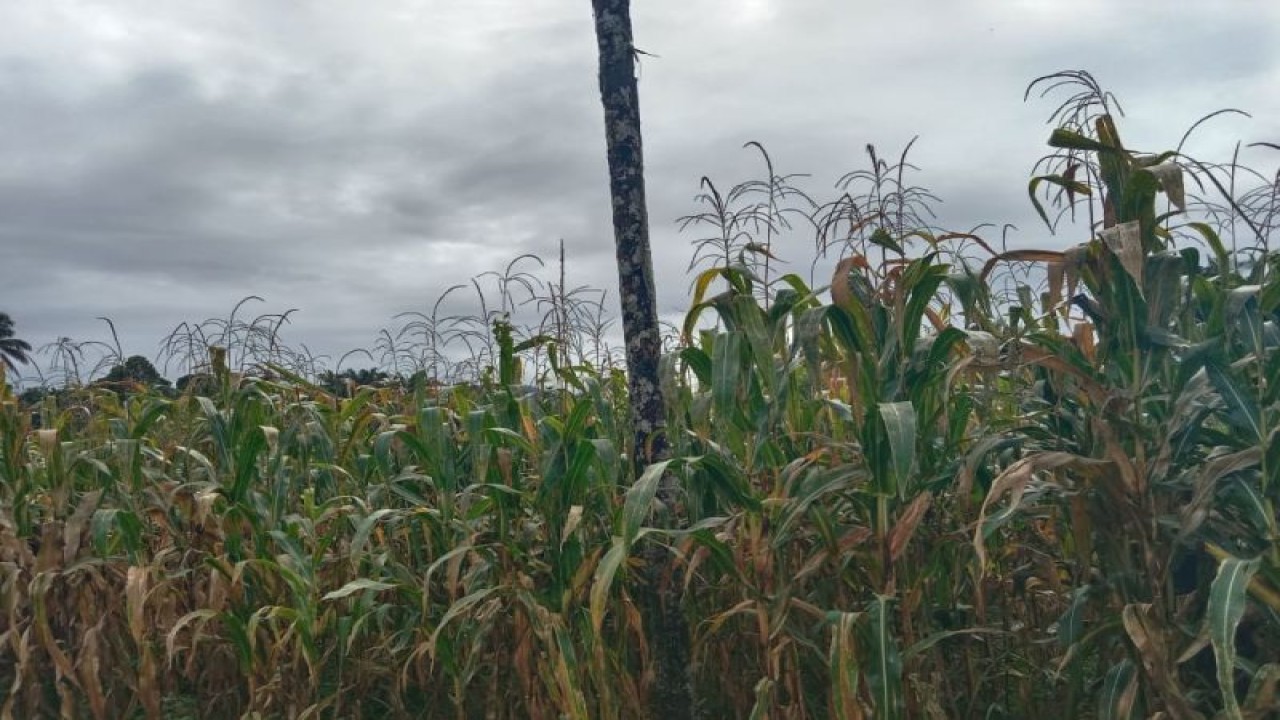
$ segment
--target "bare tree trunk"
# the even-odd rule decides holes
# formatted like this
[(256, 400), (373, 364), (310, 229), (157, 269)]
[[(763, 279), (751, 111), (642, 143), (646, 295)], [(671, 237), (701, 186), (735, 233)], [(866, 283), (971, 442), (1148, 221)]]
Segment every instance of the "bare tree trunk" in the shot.
[[(592, 0), (599, 54), (599, 80), (605, 123), (622, 320), (625, 342), (634, 443), (633, 459), (638, 472), (649, 464), (666, 458), (669, 452), (665, 429), (665, 408), (658, 375), (661, 347), (647, 218), (638, 91), (635, 75), (635, 52), (628, 0)], [(641, 603), (656, 666), (655, 684), (649, 716), (663, 720), (681, 720), (694, 717), (689, 632), (682, 608), (682, 585), (677, 567), (659, 544), (651, 543), (647, 548)], [(659, 521), (671, 524), (677, 504), (673, 477), (663, 477), (657, 496), (667, 515)]]
[(600, 60), (599, 81), (604, 112), (623, 329), (625, 338), (632, 420), (638, 449), (637, 460), (645, 464), (662, 456), (667, 448), (664, 435), (665, 413), (658, 377), (660, 341), (647, 218), (638, 92), (634, 72), (634, 50), (628, 0), (593, 0)]

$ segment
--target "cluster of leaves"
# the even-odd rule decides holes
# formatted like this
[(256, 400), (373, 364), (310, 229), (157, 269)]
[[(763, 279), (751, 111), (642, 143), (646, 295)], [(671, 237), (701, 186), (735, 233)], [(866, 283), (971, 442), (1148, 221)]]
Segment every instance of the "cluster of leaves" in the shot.
[(15, 336), (13, 319), (6, 313), (0, 313), (0, 363), (9, 371), (15, 371), (18, 364), (29, 364), (29, 355), (32, 349), (29, 343)]
[[(1121, 144), (1111, 99), (1084, 74), (1048, 78), (1081, 91), (1060, 113), (1046, 170), (1030, 183), (1033, 200), (1092, 218), (1083, 243), (1065, 250), (995, 250), (974, 233), (941, 233), (925, 226), (927, 193), (904, 183), (905, 158), (847, 177), (837, 202), (786, 210), (791, 175), (719, 194), (705, 182), (720, 240), (707, 240), (680, 342), (662, 361), (672, 459), (632, 476), (624, 377), (571, 351), (571, 319), (519, 333), (507, 299), (474, 337), (486, 370), (476, 384), (400, 383), (354, 372), (313, 380), (266, 358), (262, 377), (245, 376), (217, 349), (203, 381), (173, 394), (92, 389), (69, 405), (50, 395), (32, 412), (10, 396), (0, 403), (0, 717), (638, 717), (651, 688), (653, 638), (637, 608), (639, 568), (656, 544), (678, 558), (702, 715), (740, 718), (1267, 717), (1280, 707), (1280, 542), (1276, 506), (1280, 485), (1280, 264), (1259, 190), (1242, 206), (1223, 191), (1220, 171), (1173, 152), (1148, 157)], [(829, 294), (795, 274), (780, 274), (775, 245), (802, 214), (824, 247), (839, 251)], [(664, 473), (679, 480), (681, 530), (646, 527)], [(1218, 219), (1187, 219), (1186, 177), (1226, 200)], [(1007, 300), (990, 290), (997, 272), (1040, 264), (1041, 293), (1013, 274)], [(525, 387), (522, 363), (543, 357), (553, 384)], [(1224, 227), (1247, 226), (1246, 239), (1223, 242)]]

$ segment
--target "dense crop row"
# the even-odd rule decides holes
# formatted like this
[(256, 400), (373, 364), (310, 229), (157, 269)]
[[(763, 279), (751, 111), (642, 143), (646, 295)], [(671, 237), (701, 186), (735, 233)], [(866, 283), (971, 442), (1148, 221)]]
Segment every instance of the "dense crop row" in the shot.
[[(689, 320), (663, 365), (672, 459), (633, 477), (623, 378), (577, 337), (567, 316), (522, 339), (496, 314), (471, 331), (489, 348), (475, 384), (446, 387), (420, 376), (411, 384), (333, 392), (277, 363), (234, 374), (216, 350), (203, 381), (177, 393), (93, 389), (50, 395), (32, 409), (8, 394), (0, 403), (0, 717), (636, 718), (651, 687), (651, 646), (633, 582), (655, 543), (675, 554), (690, 625), (696, 690), (707, 718), (1269, 717), (1280, 680), (1280, 255), (1268, 246), (1276, 183), (1233, 199), (1217, 169), (1173, 153), (1143, 156), (1123, 147), (1106, 97), (1085, 74), (1054, 77), (1081, 92), (1060, 111), (1044, 173), (1030, 185), (1035, 202), (1089, 219), (1081, 243), (1066, 250), (997, 250), (977, 235), (930, 232), (920, 220), (927, 197), (877, 157), (834, 204), (802, 206), (823, 251), (841, 256), (829, 294), (772, 265), (770, 234), (787, 228), (788, 178), (773, 177), (722, 196), (707, 182), (707, 213), (689, 219), (719, 232), (701, 244)], [(679, 478), (681, 530), (646, 526), (663, 472)], [(990, 291), (995, 276), (1043, 279), (1000, 298)], [(539, 371), (536, 387), (521, 385), (521, 359)]]

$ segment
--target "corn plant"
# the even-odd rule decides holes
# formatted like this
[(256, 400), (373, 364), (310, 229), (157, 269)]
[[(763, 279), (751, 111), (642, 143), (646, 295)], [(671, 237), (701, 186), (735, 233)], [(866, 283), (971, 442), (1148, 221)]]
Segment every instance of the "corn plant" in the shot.
[[(832, 202), (814, 201), (762, 151), (769, 177), (721, 194), (705, 180), (705, 214), (687, 220), (715, 236), (695, 241), (691, 306), (660, 362), (670, 457), (637, 469), (626, 382), (609, 346), (600, 293), (556, 279), (525, 273), (526, 255), (470, 286), (493, 297), (473, 318), (436, 305), (337, 361), (382, 355), (389, 382), (326, 387), (324, 359), (282, 343), (286, 312), (182, 324), (161, 354), (191, 376), (180, 392), (92, 385), (92, 366), (119, 344), (65, 341), (50, 348), (69, 387), (19, 400), (0, 377), (0, 718), (640, 718), (654, 693), (658, 642), (642, 609), (656, 557), (682, 586), (700, 716), (722, 718), (1274, 717), (1280, 676), (1280, 552), (1277, 548), (1280, 304), (1273, 176), (1194, 160), (1181, 151), (1139, 153), (1121, 142), (1119, 104), (1084, 72), (1045, 77), (1030, 88), (1069, 93), (1028, 191), (1046, 221), (1083, 241), (1065, 249), (1010, 248), (975, 231), (932, 228), (928, 191), (911, 184), (906, 153), (842, 177)], [(831, 285), (783, 271), (782, 241), (812, 231), (815, 254), (830, 253)], [(677, 528), (647, 520), (670, 508), (688, 520)]]
[[(1263, 379), (1276, 370), (1276, 334), (1264, 324), (1275, 307), (1262, 298), (1277, 293), (1274, 266), (1261, 262), (1244, 275), (1211, 226), (1201, 222), (1178, 223), (1185, 205), (1184, 174), (1206, 168), (1175, 152), (1144, 156), (1123, 146), (1107, 95), (1087, 76), (1069, 74), (1041, 80), (1084, 87), (1061, 111), (1066, 121), (1049, 139), (1067, 170), (1033, 179), (1059, 188), (1069, 201), (1088, 197), (1097, 223), (1088, 242), (1049, 256), (1049, 285), (1038, 316), (1022, 309), (1028, 332), (1018, 339), (1011, 373), (1026, 373), (1025, 418), (1038, 437), (991, 483), (973, 540), (984, 570), (993, 561), (989, 546), (1015, 514), (1034, 517), (1062, 531), (1045, 550), (1058, 558), (1040, 580), (1067, 586), (1072, 601), (1055, 625), (1064, 655), (1057, 670), (1070, 682), (1069, 713), (1096, 706), (1099, 716), (1120, 717), (1161, 711), (1173, 717), (1256, 714), (1271, 708), (1276, 656), (1261, 640), (1276, 633), (1275, 521), (1276, 398)], [(1212, 253), (1208, 266), (1197, 249), (1172, 244), (1179, 224), (1200, 234)], [(1173, 206), (1171, 212), (1157, 212), (1161, 195)], [(1222, 186), (1209, 171), (1201, 182)], [(1240, 697), (1253, 684), (1247, 707)]]

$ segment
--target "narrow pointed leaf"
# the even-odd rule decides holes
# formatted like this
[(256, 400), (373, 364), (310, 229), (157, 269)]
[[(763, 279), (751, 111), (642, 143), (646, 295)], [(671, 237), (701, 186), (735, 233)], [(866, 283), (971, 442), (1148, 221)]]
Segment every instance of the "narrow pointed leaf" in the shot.
[(1231, 720), (1242, 720), (1243, 716), (1234, 688), (1234, 680), (1237, 651), (1235, 637), (1247, 603), (1247, 592), (1250, 582), (1260, 565), (1260, 559), (1245, 560), (1229, 557), (1222, 561), (1211, 587), (1207, 617), (1210, 638), (1214, 651), (1225, 716)]
[(663, 476), (673, 461), (667, 460), (649, 466), (626, 493), (622, 517), (622, 536), (628, 546), (636, 540), (652, 509), (652, 505)]
[(629, 552), (629, 548), (623, 537), (615, 537), (612, 546), (596, 568), (590, 593), (590, 615), (593, 629), (596, 633), (600, 633), (602, 629), (607, 601), (609, 597), (614, 578)]
[(1259, 408), (1255, 399), (1242, 384), (1238, 383), (1229, 370), (1216, 363), (1211, 363), (1206, 366), (1209, 379), (1222, 398), (1227, 410), (1227, 420), (1232, 426), (1246, 434), (1245, 441), (1253, 443), (1261, 443), (1264, 436)]
[(1098, 720), (1131, 720), (1137, 689), (1137, 678), (1132, 660), (1124, 659), (1109, 670), (1104, 678), (1102, 687), (1098, 697)]
[(917, 417), (911, 401), (879, 403), (879, 411), (887, 432), (891, 452), (893, 483), (900, 496), (907, 491), (907, 481), (911, 474), (915, 458), (916, 433)]
[(876, 718), (895, 720), (902, 717), (903, 702), (902, 663), (893, 627), (889, 605), (891, 598), (886, 596), (878, 596), (870, 604), (868, 612), (867, 645), (870, 655), (867, 671), (871, 687)]
[(381, 591), (393, 589), (398, 586), (394, 583), (390, 583), (378, 581), (366, 578), (361, 578), (347, 583), (339, 589), (325, 594), (322, 599), (326, 601), (344, 598), (356, 593), (370, 590), (375, 591)]

